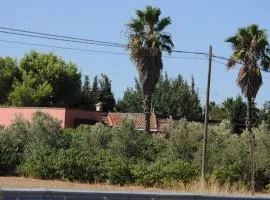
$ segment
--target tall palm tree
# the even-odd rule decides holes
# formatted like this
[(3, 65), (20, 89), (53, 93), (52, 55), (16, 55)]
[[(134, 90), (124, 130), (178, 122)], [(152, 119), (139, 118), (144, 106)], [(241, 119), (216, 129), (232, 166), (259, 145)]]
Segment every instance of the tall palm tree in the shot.
[(258, 27), (258, 25), (253, 24), (243, 28), (239, 28), (236, 34), (228, 38), (224, 41), (231, 43), (233, 51), (229, 61), (228, 61), (227, 65), (229, 68), (233, 67), (236, 63), (240, 63), (241, 67), (238, 74), (237, 81), (238, 86), (241, 88), (242, 92), (247, 99), (247, 104), (246, 127), (250, 133), (251, 139), (251, 190), (254, 194), (255, 186), (255, 163), (254, 159), (255, 151), (255, 137), (251, 130), (252, 126), (251, 121), (252, 106), (260, 87), (262, 83), (261, 69), (266, 70), (270, 69), (270, 61), (269, 52), (270, 54), (269, 44), (267, 40), (267, 35), (265, 30)]
[(163, 30), (172, 23), (170, 17), (165, 17), (160, 20), (161, 11), (159, 8), (155, 8), (151, 6), (146, 6), (146, 8), (142, 10), (136, 10), (136, 18), (131, 19), (131, 21), (127, 24), (128, 30), (128, 45), (127, 47), (130, 52), (130, 56), (132, 61), (136, 64), (136, 68), (138, 73), (138, 79), (141, 90), (143, 97), (143, 101), (145, 117), (145, 130), (149, 132), (150, 126), (151, 104), (152, 94), (155, 88), (160, 76), (160, 72), (163, 68), (162, 55), (162, 51), (168, 52), (170, 54), (174, 45), (171, 39), (171, 35)]

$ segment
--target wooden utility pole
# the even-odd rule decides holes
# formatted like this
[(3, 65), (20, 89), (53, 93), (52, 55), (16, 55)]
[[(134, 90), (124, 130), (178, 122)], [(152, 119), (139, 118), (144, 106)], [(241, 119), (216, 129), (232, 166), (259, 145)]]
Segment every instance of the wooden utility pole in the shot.
[(203, 186), (204, 187), (205, 178), (206, 164), (206, 155), (208, 134), (208, 118), (209, 120), (208, 113), (209, 102), (210, 86), (211, 74), (212, 56), (212, 47), (210, 44), (209, 48), (209, 52), (208, 57), (209, 55), (208, 66), (208, 71), (207, 88), (206, 96), (205, 111), (204, 127), (203, 142), (203, 146), (202, 159), (201, 174), (201, 178)]

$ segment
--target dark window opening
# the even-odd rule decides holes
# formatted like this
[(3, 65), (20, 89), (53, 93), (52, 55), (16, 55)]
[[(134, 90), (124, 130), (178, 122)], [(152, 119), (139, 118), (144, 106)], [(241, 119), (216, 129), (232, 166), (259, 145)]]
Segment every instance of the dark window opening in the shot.
[(74, 125), (76, 129), (77, 127), (83, 124), (84, 125), (95, 125), (98, 121), (97, 120), (83, 119), (75, 119), (74, 121)]

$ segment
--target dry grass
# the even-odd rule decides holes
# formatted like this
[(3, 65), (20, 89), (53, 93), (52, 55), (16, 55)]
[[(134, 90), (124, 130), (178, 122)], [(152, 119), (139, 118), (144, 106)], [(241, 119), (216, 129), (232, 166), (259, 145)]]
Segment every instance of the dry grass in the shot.
[[(215, 180), (211, 180), (202, 187), (201, 181), (195, 181), (189, 184), (185, 185), (181, 183), (175, 183), (170, 187), (165, 189), (156, 187), (151, 188), (147, 188), (140, 186), (123, 186), (103, 184), (85, 184), (73, 182), (69, 182), (48, 180), (42, 180), (29, 178), (19, 177), (0, 177), (0, 188), (42, 188), (65, 189), (86, 190), (112, 191), (116, 191), (145, 192), (186, 192), (212, 194), (229, 194), (246, 195), (250, 194), (247, 188), (242, 187), (235, 185), (231, 186), (227, 184), (220, 186)], [(258, 193), (258, 195), (263, 195), (262, 193)]]
[(195, 193), (215, 194), (228, 194), (245, 195), (249, 195), (250, 193), (248, 189), (243, 186), (237, 185), (238, 184), (233, 185), (227, 184), (221, 185), (214, 179), (210, 179), (208, 182), (203, 185), (201, 181), (194, 181), (188, 184), (178, 183), (173, 184), (171, 188), (174, 190), (182, 192)]
[(157, 188), (145, 188), (138, 186), (123, 186), (104, 184), (89, 184), (83, 183), (69, 182), (54, 180), (44, 180), (28, 178), (20, 177), (0, 177), (0, 187), (3, 188), (44, 188), (65, 189), (69, 189), (90, 190), (111, 191), (137, 191), (158, 192), (163, 192), (167, 190), (165, 190)]

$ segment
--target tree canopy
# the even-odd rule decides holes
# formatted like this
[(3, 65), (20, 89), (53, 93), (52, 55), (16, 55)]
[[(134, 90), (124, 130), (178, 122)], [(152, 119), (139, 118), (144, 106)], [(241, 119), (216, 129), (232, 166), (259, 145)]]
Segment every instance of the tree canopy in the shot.
[[(199, 98), (198, 93), (195, 88), (194, 80), (192, 77), (192, 83), (189, 85), (183, 78), (180, 74), (175, 78), (168, 78), (167, 73), (161, 74), (160, 79), (153, 94), (152, 103), (152, 108), (156, 114), (162, 117), (172, 117), (176, 119), (185, 118), (189, 120), (198, 121), (202, 118), (202, 111)], [(140, 103), (142, 99), (140, 88), (137, 81), (136, 82), (135, 88), (128, 88), (124, 93), (123, 99), (118, 101), (117, 106), (118, 111), (125, 112), (142, 112), (143, 109)]]
[(15, 59), (8, 57), (0, 57), (0, 105), (23, 106), (54, 107), (69, 107), (95, 110), (95, 103), (102, 102), (104, 105), (105, 111), (114, 110), (115, 102), (111, 87), (111, 80), (103, 73), (99, 79), (98, 75), (94, 78), (92, 88), (89, 76), (85, 76), (82, 85), (81, 74), (76, 65), (70, 62), (68, 63), (58, 56), (52, 53), (40, 53), (34, 50), (24, 55), (22, 59), (18, 63)]
[(3, 104), (7, 102), (8, 96), (12, 89), (12, 86), (14, 82), (19, 80), (21, 76), (21, 73), (16, 60), (10, 57), (0, 57), (0, 104)]
[(171, 19), (168, 17), (160, 18), (161, 10), (157, 8), (151, 6), (147, 6), (142, 10), (136, 10), (136, 18), (134, 18), (127, 24), (128, 30), (128, 43), (127, 47), (130, 52), (130, 56), (131, 60), (135, 63), (138, 74), (138, 82), (140, 86), (143, 99), (145, 118), (145, 130), (149, 132), (150, 122), (150, 114), (152, 93), (153, 93), (160, 76), (160, 72), (163, 68), (162, 55), (162, 51), (171, 52), (174, 45), (171, 39), (171, 35), (164, 31), (166, 27), (171, 24)]
[[(32, 84), (39, 85), (48, 84), (52, 91), (45, 96), (42, 105), (45, 106), (72, 107), (74, 107), (78, 101), (80, 97), (81, 83), (81, 74), (78, 70), (75, 64), (71, 63), (67, 63), (61, 58), (52, 53), (39, 53), (33, 50), (29, 53), (24, 55), (20, 62), (20, 69), (28, 76), (32, 77), (36, 82)], [(19, 83), (24, 85), (23, 80)], [(16, 85), (14, 89), (16, 91)]]

